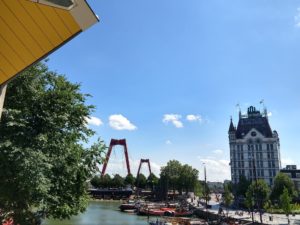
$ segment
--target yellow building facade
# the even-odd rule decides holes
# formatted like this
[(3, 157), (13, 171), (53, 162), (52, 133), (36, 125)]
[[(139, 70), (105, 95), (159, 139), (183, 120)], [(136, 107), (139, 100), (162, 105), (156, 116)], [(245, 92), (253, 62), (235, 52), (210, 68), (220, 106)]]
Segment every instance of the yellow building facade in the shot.
[(29, 66), (39, 61), (44, 58), (80, 33), (96, 23), (99, 20), (85, 0), (0, 0), (0, 87), (0, 113), (1, 114), (5, 92), (5, 85), (12, 79)]

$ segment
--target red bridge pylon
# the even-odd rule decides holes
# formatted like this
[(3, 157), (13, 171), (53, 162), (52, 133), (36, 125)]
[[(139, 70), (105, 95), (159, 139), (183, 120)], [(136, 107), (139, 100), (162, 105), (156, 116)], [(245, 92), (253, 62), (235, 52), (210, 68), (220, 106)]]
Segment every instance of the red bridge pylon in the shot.
[(126, 141), (126, 139), (111, 139), (110, 145), (106, 156), (105, 162), (104, 162), (101, 174), (102, 177), (105, 174), (107, 166), (112, 150), (113, 147), (117, 145), (120, 145), (124, 147), (124, 152), (126, 161), (127, 171), (129, 175), (130, 173), (130, 166), (129, 162), (127, 146)]
[(140, 162), (137, 174), (137, 178), (139, 176), (140, 172), (141, 166), (143, 163), (147, 163), (148, 164), (149, 172), (151, 175), (151, 171), (150, 160), (148, 159), (141, 159)]

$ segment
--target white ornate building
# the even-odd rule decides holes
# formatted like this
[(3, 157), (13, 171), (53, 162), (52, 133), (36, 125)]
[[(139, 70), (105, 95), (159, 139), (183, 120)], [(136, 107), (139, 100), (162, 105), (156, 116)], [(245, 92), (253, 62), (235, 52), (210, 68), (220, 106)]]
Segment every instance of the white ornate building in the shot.
[(249, 106), (246, 116), (239, 113), (239, 119), (237, 127), (235, 127), (231, 118), (228, 134), (229, 134), (230, 154), (231, 176), (233, 183), (238, 183), (241, 176), (245, 176), (248, 180), (263, 179), (270, 185), (273, 185), (274, 178), (281, 168), (280, 155), (280, 144), (278, 134), (275, 130), (273, 132), (269, 124), (266, 108), (262, 114), (259, 110), (258, 112), (253, 106)]

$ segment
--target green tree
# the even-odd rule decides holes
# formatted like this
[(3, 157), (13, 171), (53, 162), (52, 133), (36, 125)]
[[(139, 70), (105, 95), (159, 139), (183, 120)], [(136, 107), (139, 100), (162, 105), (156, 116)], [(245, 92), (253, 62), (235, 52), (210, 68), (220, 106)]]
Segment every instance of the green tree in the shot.
[(228, 209), (232, 203), (234, 198), (232, 193), (230, 192), (229, 187), (228, 185), (224, 185), (224, 191), (223, 200), (224, 204), (227, 209), (227, 217), (229, 212), (229, 210)]
[(122, 178), (119, 174), (115, 174), (112, 180), (112, 182), (111, 182), (113, 187), (117, 188), (124, 187), (124, 178)]
[(282, 195), (285, 188), (288, 190), (289, 196), (294, 197), (298, 196), (297, 195), (297, 191), (295, 190), (295, 186), (293, 182), (290, 177), (283, 173), (278, 173), (275, 178), (274, 181), (274, 183), (270, 197), (272, 201), (280, 200), (279, 197), (280, 196)]
[(288, 218), (288, 222), (289, 220), (289, 215), (291, 212), (291, 208), (292, 208), (291, 204), (292, 198), (290, 196), (289, 192), (287, 188), (284, 188), (283, 192), (280, 196), (280, 205), (283, 210), (287, 216)]
[(113, 187), (112, 179), (110, 175), (108, 174), (106, 174), (100, 178), (100, 187), (103, 188), (108, 188)]
[(181, 170), (182, 166), (179, 161), (175, 160), (170, 160), (165, 167), (162, 167), (161, 172), (161, 177), (167, 180), (168, 189), (172, 189), (175, 194), (175, 190), (181, 188), (181, 185), (179, 181)]
[(245, 195), (245, 204), (248, 209), (251, 210), (252, 214), (252, 221), (254, 224), (253, 210), (255, 202), (254, 201), (254, 196), (253, 189), (249, 189), (249, 187)]
[(92, 186), (96, 188), (100, 188), (101, 186), (101, 177), (99, 175), (95, 175), (91, 180), (90, 182)]
[(236, 192), (237, 196), (243, 196), (245, 197), (247, 191), (249, 186), (250, 186), (251, 182), (248, 180), (247, 179), (243, 174), (242, 176), (240, 176), (239, 182), (236, 186)]
[(145, 176), (145, 175), (140, 173), (136, 179), (136, 187), (140, 188), (145, 189), (147, 184), (147, 180)]
[(147, 181), (147, 186), (150, 187), (150, 188), (153, 192), (154, 188), (155, 187), (158, 185), (158, 179), (155, 175), (155, 174), (152, 173), (148, 176)]
[(183, 190), (187, 193), (189, 191), (194, 191), (194, 189), (198, 180), (199, 171), (186, 164), (182, 166), (181, 165), (179, 177), (177, 183), (176, 187), (177, 186), (180, 192)]
[(83, 211), (88, 203), (88, 193), (86, 187), (86, 182), (96, 171), (97, 165), (102, 159), (101, 155), (106, 148), (103, 142), (99, 141), (88, 150), (82, 146), (94, 132), (86, 126), (86, 118), (90, 116), (94, 106), (86, 105), (86, 95), (81, 93), (79, 84), (72, 84), (63, 76), (49, 70), (45, 64), (39, 62), (25, 71), (9, 83), (5, 103), (4, 110), (0, 124), (0, 207), (3, 215), (12, 211), (15, 223), (30, 225), (36, 223), (36, 213), (43, 216), (64, 219)]
[[(263, 179), (258, 179), (260, 180), (254, 181), (252, 182), (248, 189), (246, 193), (246, 203), (247, 207), (251, 208), (255, 206), (259, 208), (260, 210), (260, 219), (262, 223), (262, 219), (261, 210), (264, 206), (264, 203), (269, 199), (270, 189), (268, 185)], [(254, 202), (255, 204), (252, 203)]]
[(131, 173), (126, 176), (124, 181), (125, 185), (131, 185), (129, 186), (133, 187), (135, 183), (135, 178)]
[(203, 192), (204, 192), (202, 183), (199, 181), (197, 181), (194, 188), (194, 192), (196, 196), (203, 197)]

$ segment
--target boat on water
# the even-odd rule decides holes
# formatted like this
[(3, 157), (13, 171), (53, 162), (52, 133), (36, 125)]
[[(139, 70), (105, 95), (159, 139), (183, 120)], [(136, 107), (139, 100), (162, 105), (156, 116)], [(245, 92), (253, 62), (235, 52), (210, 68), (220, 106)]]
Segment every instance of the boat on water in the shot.
[(143, 207), (144, 208), (140, 208), (138, 212), (139, 215), (154, 216), (162, 216), (179, 217), (187, 217), (192, 216), (194, 212), (193, 210), (189, 210), (172, 208), (162, 208), (154, 209)]
[(207, 225), (207, 221), (206, 223), (205, 221), (200, 219), (182, 218), (171, 218), (165, 217), (167, 218), (160, 219), (156, 219), (156, 221), (149, 221), (149, 225)]
[(133, 200), (129, 200), (123, 203), (119, 206), (119, 209), (124, 212), (130, 212), (135, 211), (139, 208), (140, 208), (143, 203), (143, 202), (139, 200), (137, 201)]
[(138, 211), (138, 215), (147, 216), (164, 216), (166, 211), (159, 209), (151, 209), (143, 207), (144, 208), (140, 208)]
[(132, 210), (136, 210), (136, 205), (135, 201), (131, 200), (130, 200), (126, 202), (121, 204), (119, 207), (121, 211)]

